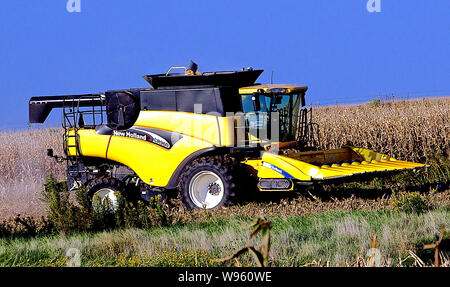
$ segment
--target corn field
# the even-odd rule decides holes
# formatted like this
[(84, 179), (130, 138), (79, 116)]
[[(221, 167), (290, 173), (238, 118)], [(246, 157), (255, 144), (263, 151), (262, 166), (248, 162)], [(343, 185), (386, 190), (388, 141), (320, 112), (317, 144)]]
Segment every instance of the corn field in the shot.
[(443, 98), (428, 98), (416, 100), (381, 101), (375, 100), (366, 104), (323, 107), (316, 108), (313, 112), (314, 121), (319, 124), (320, 149), (328, 149), (339, 148), (347, 143), (357, 146), (374, 150), (402, 160), (425, 162), (428, 157), (438, 154), (449, 157), (450, 127), (450, 97)]
[(53, 174), (61, 179), (64, 174), (65, 164), (56, 164), (54, 160), (46, 156), (46, 148), (53, 148), (57, 154), (62, 154), (62, 131), (58, 129), (45, 129), (39, 130), (33, 129), (33, 130), (10, 132), (0, 132), (0, 218), (7, 218), (18, 214), (36, 216), (42, 216), (45, 212), (43, 203), (39, 201), (41, 188), (47, 174)]

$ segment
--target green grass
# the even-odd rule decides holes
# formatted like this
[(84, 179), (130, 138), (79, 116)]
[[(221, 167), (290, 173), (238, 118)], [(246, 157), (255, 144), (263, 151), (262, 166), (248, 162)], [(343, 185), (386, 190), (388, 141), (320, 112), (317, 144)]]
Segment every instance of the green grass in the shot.
[[(126, 229), (104, 232), (79, 234), (68, 236), (59, 235), (38, 237), (30, 239), (0, 239), (0, 266), (62, 266), (66, 265), (65, 254), (70, 247), (80, 249), (82, 266), (219, 266), (210, 259), (225, 257), (246, 244), (250, 231), (248, 227), (255, 218), (240, 217), (217, 217), (206, 221), (167, 227), (155, 227), (147, 230), (139, 229)], [(405, 258), (409, 249), (415, 250), (423, 244), (434, 241), (442, 224), (450, 225), (450, 207), (446, 206), (421, 214), (398, 212), (391, 210), (361, 211), (337, 211), (305, 216), (269, 217), (273, 224), (272, 233), (272, 247), (270, 253), (270, 266), (300, 266), (314, 261), (330, 262), (331, 266), (351, 264), (359, 254), (364, 256), (370, 247), (371, 237), (376, 234), (383, 265), (397, 265), (399, 258)], [(239, 259), (244, 266), (254, 265), (251, 257), (246, 255)], [(260, 237), (254, 239), (255, 245), (259, 245)]]

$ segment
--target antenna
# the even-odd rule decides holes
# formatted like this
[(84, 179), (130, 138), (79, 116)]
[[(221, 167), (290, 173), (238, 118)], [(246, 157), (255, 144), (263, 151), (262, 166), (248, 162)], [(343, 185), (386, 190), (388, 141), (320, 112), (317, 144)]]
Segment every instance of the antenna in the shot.
[(271, 84), (273, 84), (273, 81), (274, 71), (272, 71), (271, 76)]

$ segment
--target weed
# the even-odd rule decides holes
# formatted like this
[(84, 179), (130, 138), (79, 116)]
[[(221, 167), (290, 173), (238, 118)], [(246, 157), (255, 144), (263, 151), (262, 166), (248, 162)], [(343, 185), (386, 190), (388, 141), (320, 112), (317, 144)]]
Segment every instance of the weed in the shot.
[(425, 195), (422, 195), (418, 192), (397, 192), (392, 195), (391, 202), (395, 210), (405, 212), (414, 212), (419, 214), (429, 210), (432, 208), (429, 198)]

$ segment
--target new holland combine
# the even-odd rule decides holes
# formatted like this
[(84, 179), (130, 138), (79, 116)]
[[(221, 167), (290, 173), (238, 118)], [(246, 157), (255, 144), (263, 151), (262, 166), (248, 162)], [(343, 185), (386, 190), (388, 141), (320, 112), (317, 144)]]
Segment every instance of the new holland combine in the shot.
[(64, 156), (55, 156), (50, 149), (47, 154), (67, 164), (67, 180), (70, 190), (85, 185), (90, 198), (100, 198), (100, 204), (109, 201), (116, 207), (119, 194), (131, 199), (142, 198), (148, 200), (153, 196), (178, 191), (184, 204), (191, 208), (215, 209), (229, 203), (233, 196), (237, 197), (254, 189), (258, 191), (296, 191), (307, 185), (371, 176), (424, 167), (424, 164), (401, 161), (377, 152), (358, 147), (348, 146), (333, 150), (317, 150), (317, 125), (312, 122), (311, 108), (306, 106), (305, 100), (306, 86), (277, 84), (265, 85), (255, 83), (263, 70), (244, 69), (239, 71), (211, 72), (198, 73), (196, 63), (192, 63), (183, 73), (171, 73), (173, 67), (165, 74), (148, 75), (143, 78), (153, 87), (133, 89), (108, 91), (99, 94), (33, 97), (29, 103), (29, 123), (43, 123), (53, 108), (62, 108), (64, 135)]

